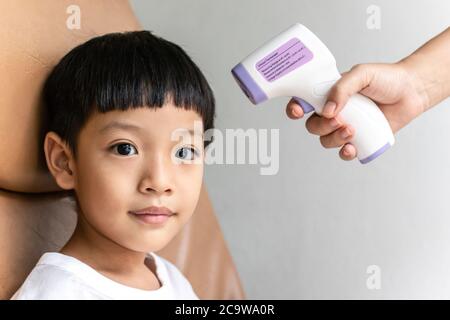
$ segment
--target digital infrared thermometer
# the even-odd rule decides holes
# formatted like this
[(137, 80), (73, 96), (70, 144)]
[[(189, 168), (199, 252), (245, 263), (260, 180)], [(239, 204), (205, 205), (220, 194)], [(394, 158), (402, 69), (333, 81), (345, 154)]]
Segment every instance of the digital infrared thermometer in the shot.
[[(312, 111), (321, 115), (330, 89), (341, 77), (336, 65), (335, 59), (326, 46), (311, 31), (301, 24), (295, 24), (266, 43), (243, 60), (232, 69), (232, 73), (241, 88), (253, 104), (258, 104), (268, 99), (283, 96), (293, 97), (301, 106), (305, 114)], [(389, 124), (384, 115), (374, 102), (361, 94), (353, 94), (339, 114), (344, 122), (350, 124), (355, 130), (354, 136), (350, 142), (356, 147), (358, 160), (364, 164), (376, 158), (394, 144), (395, 139)]]

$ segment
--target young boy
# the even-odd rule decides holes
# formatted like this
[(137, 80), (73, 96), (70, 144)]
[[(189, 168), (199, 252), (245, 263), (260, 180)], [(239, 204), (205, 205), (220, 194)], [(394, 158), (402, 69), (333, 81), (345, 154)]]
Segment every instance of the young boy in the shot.
[[(213, 127), (215, 104), (212, 91), (200, 70), (180, 47), (146, 31), (109, 34), (92, 39), (70, 51), (52, 71), (44, 87), (44, 98), (47, 109), (48, 129), (45, 136), (44, 149), (48, 168), (59, 186), (72, 192), (77, 206), (78, 220), (75, 230), (67, 244), (58, 252), (45, 253), (12, 299), (198, 299), (188, 281), (174, 265), (153, 253), (161, 249), (181, 230), (193, 213), (200, 193), (203, 175), (204, 131)], [(181, 142), (173, 138), (174, 131), (181, 131), (184, 138)], [(201, 123), (201, 130), (194, 130), (194, 123)]]

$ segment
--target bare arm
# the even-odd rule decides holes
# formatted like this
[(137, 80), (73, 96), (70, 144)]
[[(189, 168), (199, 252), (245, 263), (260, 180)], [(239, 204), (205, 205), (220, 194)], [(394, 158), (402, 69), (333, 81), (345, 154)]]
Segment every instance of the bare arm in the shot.
[(413, 76), (417, 78), (418, 91), (426, 97), (426, 110), (439, 103), (450, 95), (450, 27), (426, 43), (409, 56), (400, 61), (399, 64), (402, 64)]

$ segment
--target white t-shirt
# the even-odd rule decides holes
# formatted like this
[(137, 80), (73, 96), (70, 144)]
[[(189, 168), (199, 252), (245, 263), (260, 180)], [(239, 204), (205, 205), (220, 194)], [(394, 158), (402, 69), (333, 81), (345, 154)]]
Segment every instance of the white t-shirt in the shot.
[(112, 280), (97, 271), (88, 265), (73, 257), (55, 252), (46, 252), (40, 259), (23, 284), (11, 299), (16, 300), (31, 299), (35, 300), (48, 299), (52, 300), (83, 299), (128, 299), (139, 300), (178, 299), (197, 300), (198, 298), (187, 279), (183, 275), (172, 263), (153, 253), (148, 253), (146, 258), (153, 259), (156, 267), (156, 275), (162, 285), (158, 290), (146, 290), (130, 287)]

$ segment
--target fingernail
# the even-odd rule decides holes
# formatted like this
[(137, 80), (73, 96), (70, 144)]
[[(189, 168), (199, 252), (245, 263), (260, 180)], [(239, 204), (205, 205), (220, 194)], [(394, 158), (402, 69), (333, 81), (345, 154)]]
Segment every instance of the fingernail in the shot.
[(294, 106), (293, 111), (293, 113), (295, 117), (299, 117), (301, 114), (300, 115), (301, 110), (300, 112), (301, 107), (299, 106)]
[(345, 139), (351, 136), (351, 132), (348, 128), (344, 128), (346, 129), (341, 132), (341, 136), (344, 140)]
[(350, 151), (345, 147), (344, 146), (343, 154), (346, 156), (350, 156)]
[(336, 103), (332, 101), (328, 101), (325, 105), (323, 110), (323, 114), (328, 116), (332, 116), (333, 115), (336, 108)]

